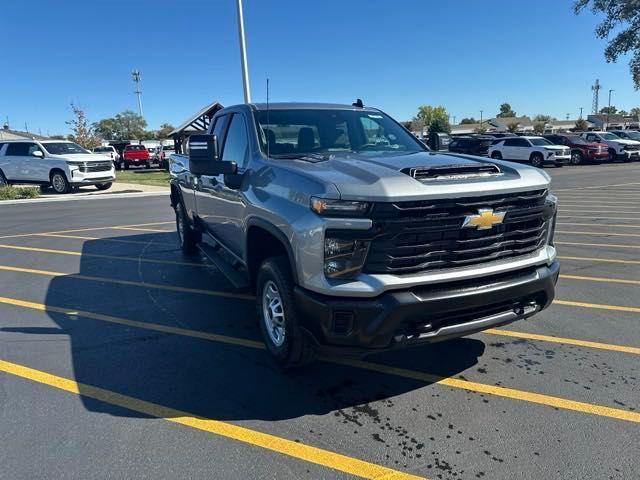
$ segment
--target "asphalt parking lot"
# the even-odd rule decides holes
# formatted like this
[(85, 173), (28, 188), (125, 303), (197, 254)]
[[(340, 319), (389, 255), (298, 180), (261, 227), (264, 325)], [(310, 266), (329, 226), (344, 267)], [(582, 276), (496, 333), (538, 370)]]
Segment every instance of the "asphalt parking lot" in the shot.
[(555, 240), (563, 267), (555, 304), (532, 319), (454, 341), (355, 360), (327, 360), (286, 375), (275, 368), (263, 350), (250, 294), (235, 292), (226, 279), (202, 258), (185, 258), (177, 248), (172, 214), (167, 196), (98, 199), (0, 206), (0, 478), (206, 478), (533, 479), (638, 479), (640, 424), (640, 163), (548, 169), (561, 205)]

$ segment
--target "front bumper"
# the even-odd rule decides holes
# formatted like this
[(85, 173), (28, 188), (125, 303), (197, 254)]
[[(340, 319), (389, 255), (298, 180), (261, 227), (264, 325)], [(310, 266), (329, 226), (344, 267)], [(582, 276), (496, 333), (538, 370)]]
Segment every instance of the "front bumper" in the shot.
[(553, 155), (547, 160), (556, 164), (566, 164), (570, 163), (571, 156), (569, 155)]
[(618, 153), (619, 158), (629, 160), (640, 160), (640, 150), (624, 150)]
[(559, 263), (555, 261), (549, 265), (538, 266), (488, 277), (452, 282), (444, 284), (418, 286), (410, 289), (387, 292), (375, 298), (355, 298), (333, 297), (319, 294), (297, 287), (295, 291), (295, 299), (302, 325), (314, 338), (321, 353), (330, 354), (364, 354), (387, 349), (440, 341), (467, 335), (528, 317), (550, 305), (554, 297), (559, 271)]
[(92, 185), (115, 182), (116, 178), (114, 168), (108, 171), (84, 173), (77, 170), (72, 170), (71, 175), (69, 179), (69, 183), (74, 186)]

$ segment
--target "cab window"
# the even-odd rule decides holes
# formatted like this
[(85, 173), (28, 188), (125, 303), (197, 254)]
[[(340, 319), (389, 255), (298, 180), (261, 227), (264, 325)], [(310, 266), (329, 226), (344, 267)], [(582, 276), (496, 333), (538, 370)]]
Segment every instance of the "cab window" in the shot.
[(35, 151), (40, 151), (40, 148), (36, 144), (24, 142), (24, 143), (21, 142), (17, 143), (9, 143), (6, 154), (8, 156), (30, 156)]
[(247, 164), (249, 152), (248, 143), (248, 138), (246, 126), (243, 117), (239, 114), (233, 114), (226, 136), (222, 153), (221, 161), (235, 161), (239, 168), (244, 168)]

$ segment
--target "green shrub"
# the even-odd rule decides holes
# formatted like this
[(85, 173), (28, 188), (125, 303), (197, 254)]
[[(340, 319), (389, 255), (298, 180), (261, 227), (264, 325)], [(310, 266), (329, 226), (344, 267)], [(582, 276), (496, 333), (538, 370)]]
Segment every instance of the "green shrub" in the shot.
[(40, 191), (39, 187), (23, 187), (5, 186), (0, 188), (0, 200), (7, 200), (20, 199), (35, 198), (39, 197)]

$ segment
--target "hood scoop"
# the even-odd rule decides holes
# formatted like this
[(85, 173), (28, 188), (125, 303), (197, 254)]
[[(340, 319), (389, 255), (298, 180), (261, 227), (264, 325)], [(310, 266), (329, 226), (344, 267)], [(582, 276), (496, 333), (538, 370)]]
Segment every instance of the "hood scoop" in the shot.
[(468, 165), (455, 165), (457, 164), (426, 167), (412, 167), (403, 169), (400, 171), (420, 181), (426, 182), (429, 181), (455, 180), (502, 175), (502, 172), (498, 165), (488, 164)]

